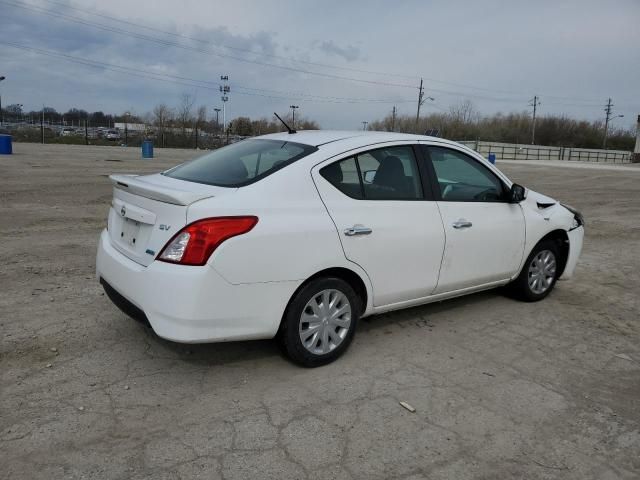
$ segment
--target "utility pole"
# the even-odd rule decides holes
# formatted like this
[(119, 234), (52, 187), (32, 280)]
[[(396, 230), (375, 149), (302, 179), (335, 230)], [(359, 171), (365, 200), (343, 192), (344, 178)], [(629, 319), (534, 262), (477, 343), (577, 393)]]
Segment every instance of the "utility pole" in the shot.
[(417, 134), (419, 119), (420, 113), (420, 109), (424, 101), (423, 99), (424, 95), (423, 83), (423, 79), (421, 78), (420, 82), (418, 98), (417, 113), (416, 115), (415, 130)]
[(125, 112), (124, 117), (125, 115), (125, 146), (128, 146), (128, 120), (129, 112)]
[[(2, 107), (1, 94), (0, 97), (0, 126), (2, 126), (4, 121), (4, 117)], [(4, 80), (5, 80), (6, 77), (4, 76), (0, 76), (0, 82)]]
[(295, 130), (295, 110), (299, 108), (299, 106), (297, 105), (290, 105), (290, 107), (292, 110), (292, 124), (291, 128)]
[(640, 115), (638, 115), (637, 118), (636, 136), (636, 140), (634, 150), (634, 152), (632, 156), (632, 162), (635, 163), (640, 163)]
[(426, 97), (424, 96), (423, 79), (421, 78), (420, 82), (418, 100), (416, 119), (415, 126), (415, 132), (418, 133), (419, 120), (421, 107), (425, 102), (427, 100), (433, 101), (435, 100), (432, 96)]
[(216, 130), (219, 130), (219, 112), (222, 110), (219, 108), (214, 108), (214, 110), (216, 114)]
[(392, 110), (392, 114), (391, 131), (394, 132), (395, 130), (395, 123), (396, 119), (397, 111), (396, 105), (394, 105)]
[(608, 127), (609, 123), (612, 118), (612, 107), (614, 106), (611, 98), (608, 98), (608, 100), (604, 110), (606, 114), (605, 119), (604, 135), (602, 149), (606, 149), (607, 138), (608, 132)]
[(229, 79), (228, 75), (223, 75), (219, 78), (224, 84), (220, 85), (221, 99), (223, 103), (223, 130), (226, 130), (226, 103), (229, 99), (230, 87), (228, 84)]
[(41, 134), (42, 144), (46, 143), (45, 142), (44, 123), (44, 110), (45, 108), (43, 104), (41, 119)]
[(538, 95), (534, 96), (532, 100), (530, 100), (529, 106), (533, 107), (532, 133), (532, 137), (531, 144), (534, 145), (535, 143), (535, 137), (536, 119), (537, 105), (538, 107), (541, 103), (538, 96), (536, 96)]
[(363, 124), (363, 131), (366, 131), (367, 129), (368, 121), (364, 121), (360, 122)]

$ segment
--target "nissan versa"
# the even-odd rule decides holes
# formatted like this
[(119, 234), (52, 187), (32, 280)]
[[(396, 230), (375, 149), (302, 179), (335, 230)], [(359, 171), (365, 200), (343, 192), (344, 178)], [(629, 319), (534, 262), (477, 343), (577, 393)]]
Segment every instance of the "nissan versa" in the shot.
[(101, 234), (97, 255), (97, 276), (111, 299), (129, 315), (146, 320), (160, 337), (179, 342), (213, 342), (276, 337), (289, 358), (305, 366), (317, 366), (333, 361), (345, 351), (354, 336), (358, 320), (365, 316), (440, 300), (505, 285), (521, 300), (538, 301), (549, 295), (557, 280), (571, 277), (581, 251), (585, 224), (580, 212), (511, 182), (504, 174), (473, 151), (461, 145), (437, 138), (393, 133), (306, 131), (268, 135), (232, 144), (161, 173), (143, 176), (111, 175), (114, 191), (106, 229)]

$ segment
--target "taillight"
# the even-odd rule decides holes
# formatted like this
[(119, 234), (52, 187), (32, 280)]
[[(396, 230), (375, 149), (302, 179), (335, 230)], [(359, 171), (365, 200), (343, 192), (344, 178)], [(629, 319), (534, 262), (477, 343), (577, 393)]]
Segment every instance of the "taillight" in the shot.
[(217, 247), (226, 240), (232, 237), (247, 233), (257, 224), (258, 218), (254, 216), (239, 216), (237, 217), (222, 217), (203, 219), (186, 226), (169, 241), (163, 249), (157, 259), (165, 262), (198, 266), (204, 265)]

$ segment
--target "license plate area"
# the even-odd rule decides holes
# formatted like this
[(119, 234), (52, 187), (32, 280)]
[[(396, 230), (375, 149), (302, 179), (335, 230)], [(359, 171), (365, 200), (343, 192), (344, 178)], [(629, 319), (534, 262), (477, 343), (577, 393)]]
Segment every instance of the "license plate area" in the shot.
[(133, 220), (129, 218), (123, 218), (122, 220), (120, 236), (120, 242), (122, 243), (131, 249), (136, 249), (136, 241), (140, 246), (140, 241), (139, 237), (140, 231), (140, 222)]

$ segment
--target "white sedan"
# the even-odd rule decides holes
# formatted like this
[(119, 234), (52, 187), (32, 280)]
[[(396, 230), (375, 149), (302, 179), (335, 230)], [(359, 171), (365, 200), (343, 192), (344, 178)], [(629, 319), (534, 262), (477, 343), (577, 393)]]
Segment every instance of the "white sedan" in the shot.
[(321, 366), (339, 357), (351, 342), (360, 317), (446, 299), (505, 285), (524, 301), (539, 301), (550, 293), (557, 280), (572, 276), (583, 244), (584, 222), (580, 213), (510, 181), (504, 174), (471, 149), (443, 139), (395, 133), (307, 131), (267, 135), (247, 140), (214, 151), (162, 173), (142, 176), (112, 174), (113, 196), (107, 227), (101, 234), (97, 256), (97, 275), (112, 301), (132, 317), (147, 321), (159, 336), (176, 342), (199, 343), (276, 337), (289, 357), (303, 366)]

